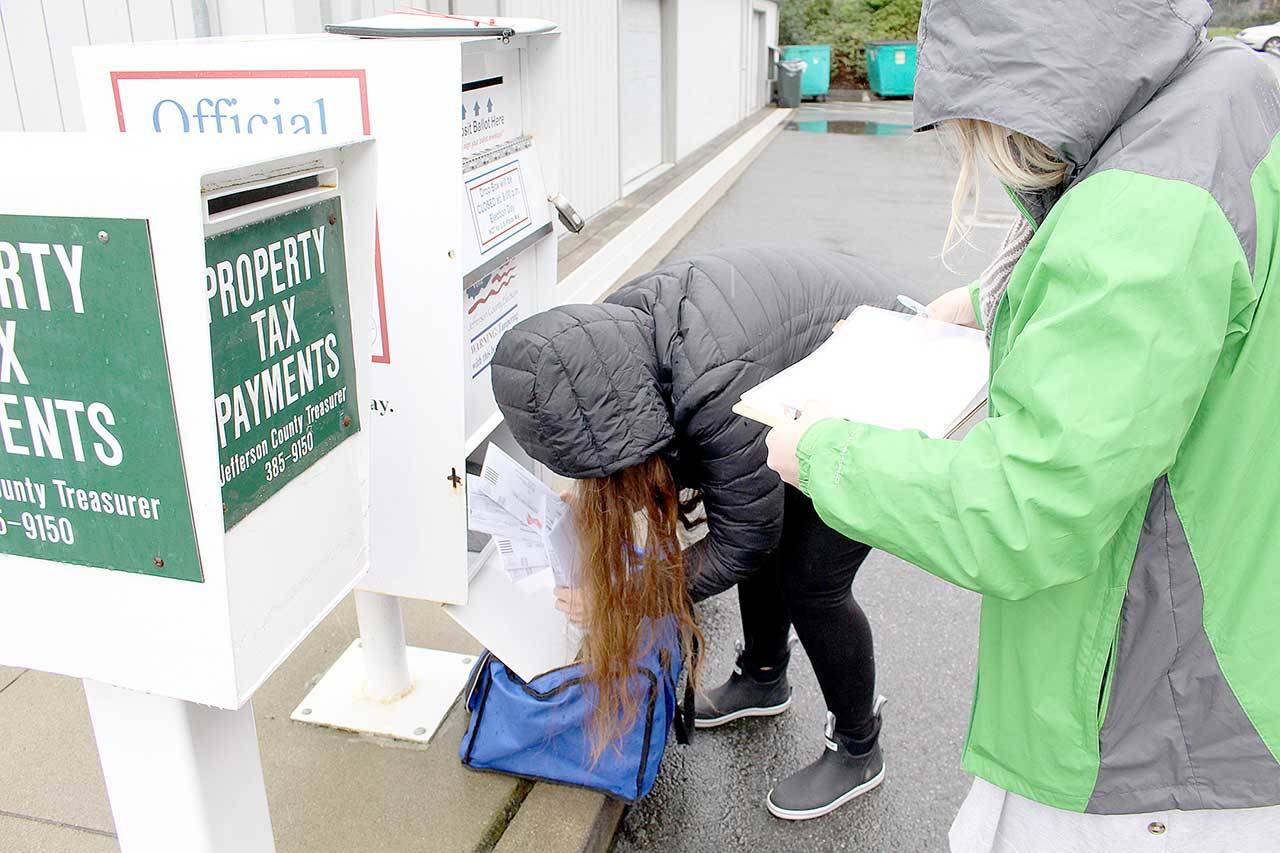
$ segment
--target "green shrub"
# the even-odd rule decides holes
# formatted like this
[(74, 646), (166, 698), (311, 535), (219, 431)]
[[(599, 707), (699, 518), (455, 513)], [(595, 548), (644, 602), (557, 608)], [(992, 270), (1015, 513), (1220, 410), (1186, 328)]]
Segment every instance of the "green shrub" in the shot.
[(1255, 25), (1280, 21), (1280, 0), (1216, 0), (1213, 4), (1214, 10), (1210, 22), (1212, 32), (1225, 29), (1232, 34), (1242, 28)]

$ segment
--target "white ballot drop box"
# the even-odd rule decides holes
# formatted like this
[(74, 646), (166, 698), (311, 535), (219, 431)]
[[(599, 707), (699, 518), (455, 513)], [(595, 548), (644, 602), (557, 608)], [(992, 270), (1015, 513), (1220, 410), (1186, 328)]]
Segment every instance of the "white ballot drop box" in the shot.
[(523, 317), (556, 303), (555, 209), (547, 198), (558, 193), (558, 91), (554, 67), (558, 36), (546, 21), (395, 14), (346, 25), (347, 35), (233, 38), (79, 48), (75, 59), (88, 129), (253, 145), (268, 137), (339, 138), (371, 133), (378, 138), (376, 297), (370, 392), (364, 402), (374, 441), (372, 567), (361, 588), (386, 594), (461, 604), (468, 600), (465, 470), (468, 459), (500, 425), (487, 370), (499, 335)]
[[(206, 800), (220, 789), (201, 774), (218, 773), (249, 823), (266, 812), (259, 771), (249, 700), (260, 684), (366, 572), (369, 558), (368, 358), (374, 244), (373, 149), (370, 141), (277, 140), (274, 153), (212, 145), (178, 146), (168, 140), (80, 134), (9, 134), (0, 143), (0, 505), (0, 663), (84, 678), (124, 849), (157, 849), (144, 840), (197, 810), (220, 811)], [(192, 824), (181, 832), (195, 851), (225, 830)], [(242, 833), (248, 850), (267, 849), (270, 823)], [(236, 777), (238, 761), (257, 782)], [(201, 760), (226, 755), (226, 765)]]
[[(76, 49), (76, 64), (86, 123), (90, 129), (186, 141), (215, 140), (229, 146), (259, 146), (266, 138), (307, 137), (320, 140), (369, 133), (378, 138), (377, 231), (372, 270), (375, 289), (369, 392), (362, 400), (372, 439), (371, 568), (355, 594), (361, 634), (295, 712), (294, 719), (419, 741), (429, 739), (465, 681), (472, 659), (426, 649), (406, 649), (398, 596), (467, 606), (477, 573), (496, 556), (492, 543), (467, 532), (467, 470), (477, 471), (489, 440), (500, 442), (527, 466), (537, 467), (513, 445), (492, 397), (489, 364), (501, 334), (526, 316), (556, 304), (556, 197), (565, 221), (580, 229), (581, 221), (558, 195), (560, 99), (556, 66), (559, 37), (552, 23), (535, 20), (405, 13), (358, 21), (313, 36), (230, 38)], [(565, 629), (563, 618), (551, 616), (557, 630)]]

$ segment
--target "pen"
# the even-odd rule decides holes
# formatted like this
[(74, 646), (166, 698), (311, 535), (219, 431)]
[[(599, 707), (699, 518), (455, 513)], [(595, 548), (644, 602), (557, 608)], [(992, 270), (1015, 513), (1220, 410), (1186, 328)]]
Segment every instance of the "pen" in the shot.
[(905, 307), (918, 316), (930, 319), (931, 315), (929, 309), (924, 305), (908, 296), (899, 294), (896, 299)]

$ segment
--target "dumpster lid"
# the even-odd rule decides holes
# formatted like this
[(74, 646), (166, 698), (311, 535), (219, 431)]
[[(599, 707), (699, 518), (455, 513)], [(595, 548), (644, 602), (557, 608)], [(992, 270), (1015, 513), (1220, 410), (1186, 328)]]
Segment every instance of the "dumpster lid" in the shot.
[(325, 26), (328, 33), (363, 37), (384, 38), (438, 38), (509, 37), (553, 32), (558, 27), (554, 22), (532, 18), (485, 16), (469, 16), (405, 9), (384, 15)]
[(918, 43), (914, 40), (882, 40), (878, 41), (868, 41), (864, 43), (866, 47), (895, 46), (914, 46)]

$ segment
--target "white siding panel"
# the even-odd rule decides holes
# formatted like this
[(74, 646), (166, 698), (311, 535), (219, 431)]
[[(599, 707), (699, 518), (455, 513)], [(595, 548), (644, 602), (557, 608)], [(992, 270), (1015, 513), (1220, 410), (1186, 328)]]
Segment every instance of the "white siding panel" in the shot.
[(101, 44), (128, 43), (133, 41), (132, 29), (127, 0), (94, 0), (83, 4), (83, 9), (87, 25), (89, 44)]
[(236, 35), (255, 35), (267, 33), (267, 24), (263, 0), (213, 0), (217, 5), (220, 28), (219, 34), (227, 36)]
[(24, 129), (28, 131), (55, 131), (64, 129), (52, 57), (41, 3), (30, 0), (3, 0), (0, 8), (15, 85), (21, 109)]
[(676, 158), (683, 158), (739, 120), (745, 58), (742, 51), (743, 15), (750, 7), (741, 0), (699, 0), (695, 3), (683, 2), (677, 4), (678, 23), (676, 110), (677, 119)]
[(208, 0), (198, 0), (204, 4), (202, 20), (198, 22), (195, 10), (196, 0), (171, 0), (171, 17), (173, 22), (176, 38), (182, 39), (194, 37), (205, 32), (212, 33), (212, 23), (209, 19), (211, 12), (208, 8)]
[(84, 7), (80, 0), (42, 0), (49, 49), (54, 69), (54, 79), (58, 89), (63, 129), (77, 131), (83, 129), (83, 121), (72, 53), (72, 47), (88, 44), (89, 40)]
[(619, 39), (620, 96), (619, 107), (622, 126), (620, 145), (621, 177), (625, 184), (658, 166), (662, 162), (663, 144), (662, 33), (661, 0), (622, 0), (620, 8)]
[(171, 0), (129, 0), (127, 5), (130, 15), (133, 41), (138, 42), (169, 40), (175, 38), (175, 10)]
[(265, 34), (282, 35), (303, 32), (299, 27), (295, 8), (293, 0), (261, 0)]
[(296, 33), (316, 33), (323, 32), (324, 23), (322, 5), (328, 5), (320, 0), (292, 0), (294, 11), (294, 24)]
[(543, 18), (556, 22), (561, 28), (560, 94), (562, 99), (561, 122), (561, 190), (582, 215), (590, 217), (620, 198), (619, 120), (618, 115), (618, 4), (600, 0), (507, 0), (503, 11), (510, 16)]
[(463, 2), (455, 2), (454, 6), (457, 14), (476, 16), (496, 16), (502, 14), (498, 0), (463, 0)]
[(415, 9), (421, 11), (448, 12), (448, 5), (447, 0), (444, 2), (437, 2), (433, 4), (430, 0), (412, 0), (408, 4), (409, 8)]
[[(326, 24), (354, 19), (359, 12), (358, 3), (351, 0), (263, 0), (268, 32), (279, 35), (321, 33)], [(401, 6), (407, 1), (401, 0)]]
[(3, 23), (3, 11), (0, 7), (0, 131), (23, 131), (22, 116), (17, 94)]

